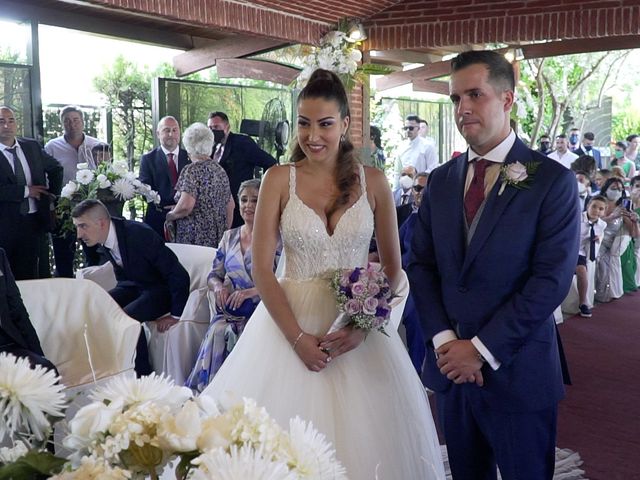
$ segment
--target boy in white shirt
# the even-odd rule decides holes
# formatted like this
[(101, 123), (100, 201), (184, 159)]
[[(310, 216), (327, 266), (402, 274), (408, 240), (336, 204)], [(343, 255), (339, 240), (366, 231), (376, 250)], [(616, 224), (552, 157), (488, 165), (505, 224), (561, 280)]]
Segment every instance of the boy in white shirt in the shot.
[(606, 209), (607, 201), (605, 196), (597, 195), (590, 198), (586, 210), (581, 215), (581, 223), (580, 246), (578, 262), (576, 269), (576, 278), (580, 304), (579, 309), (580, 316), (588, 318), (592, 316), (591, 308), (588, 305), (587, 293), (588, 287), (587, 261), (591, 262), (595, 261), (596, 255), (596, 245), (600, 242), (607, 224), (602, 218)]

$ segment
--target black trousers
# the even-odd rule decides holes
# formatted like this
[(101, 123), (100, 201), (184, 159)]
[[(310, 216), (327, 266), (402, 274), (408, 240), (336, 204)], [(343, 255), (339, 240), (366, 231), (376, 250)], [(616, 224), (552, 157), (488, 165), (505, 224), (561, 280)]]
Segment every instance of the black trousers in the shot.
[(0, 247), (4, 249), (7, 255), (11, 269), (16, 280), (38, 279), (38, 268), (39, 248), (41, 241), (41, 237), (46, 234), (39, 229), (38, 222), (38, 214), (34, 214), (23, 215), (18, 215), (13, 218), (10, 225), (4, 225), (0, 226)]

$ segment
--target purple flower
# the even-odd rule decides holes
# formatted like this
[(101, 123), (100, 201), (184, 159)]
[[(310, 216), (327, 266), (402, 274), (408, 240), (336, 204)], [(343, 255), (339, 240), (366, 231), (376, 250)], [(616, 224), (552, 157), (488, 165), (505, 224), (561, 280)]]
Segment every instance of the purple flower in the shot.
[(357, 282), (360, 277), (361, 273), (361, 269), (359, 268), (357, 268), (353, 270), (349, 277), (350, 282), (354, 283)]
[(355, 315), (359, 313), (360, 313), (361, 309), (360, 302), (354, 299), (351, 299), (346, 302), (345, 306), (345, 310), (347, 314), (351, 315)]
[(352, 292), (354, 296), (360, 296), (364, 294), (366, 290), (365, 284), (359, 281), (354, 283), (351, 287)]
[(375, 314), (377, 317), (388, 318), (390, 313), (391, 312), (387, 309), (382, 307), (378, 307), (375, 312)]
[(363, 312), (368, 315), (372, 315), (376, 314), (376, 312), (378, 305), (378, 300), (373, 297), (368, 297), (364, 300), (363, 307)]

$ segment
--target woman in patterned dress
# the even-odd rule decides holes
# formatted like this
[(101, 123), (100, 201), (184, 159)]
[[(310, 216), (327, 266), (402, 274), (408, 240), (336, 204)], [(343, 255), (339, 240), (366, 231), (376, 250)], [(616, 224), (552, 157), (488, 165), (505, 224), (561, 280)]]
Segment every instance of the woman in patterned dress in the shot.
[(210, 157), (214, 141), (214, 135), (207, 126), (201, 123), (194, 123), (184, 131), (183, 142), (192, 162), (183, 169), (176, 185), (176, 205), (167, 215), (167, 222), (176, 221), (176, 243), (180, 243), (216, 247), (220, 241), (224, 232), (231, 226), (235, 204), (231, 194), (228, 177), (222, 167)]
[[(191, 388), (201, 391), (206, 387), (231, 351), (248, 320), (260, 300), (251, 275), (252, 261), (252, 253), (251, 249), (254, 215), (261, 180), (253, 179), (244, 182), (240, 185), (238, 196), (240, 213), (245, 225), (225, 232), (218, 248), (208, 280), (209, 289), (214, 292), (217, 313), (213, 319), (201, 345), (195, 365), (186, 383)], [(274, 264), (274, 270), (280, 257), (280, 248), (277, 249)]]

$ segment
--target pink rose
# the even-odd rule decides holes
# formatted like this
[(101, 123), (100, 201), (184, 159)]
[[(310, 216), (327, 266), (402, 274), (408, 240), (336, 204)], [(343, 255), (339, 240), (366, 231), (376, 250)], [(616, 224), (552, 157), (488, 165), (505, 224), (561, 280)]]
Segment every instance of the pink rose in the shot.
[(360, 296), (364, 294), (366, 290), (364, 283), (360, 281), (358, 281), (353, 284), (351, 288), (353, 296)]
[(376, 298), (372, 297), (367, 297), (364, 302), (363, 305), (363, 312), (368, 315), (375, 315), (377, 307), (378, 307), (378, 301)]
[(371, 283), (369, 286), (368, 291), (369, 295), (373, 296), (377, 295), (380, 291), (380, 288), (377, 283)]
[(359, 313), (360, 313), (361, 309), (360, 308), (360, 304), (357, 300), (353, 299), (351, 299), (346, 302), (345, 306), (345, 310), (348, 315), (355, 315)]
[(517, 183), (524, 181), (528, 176), (527, 171), (525, 166), (519, 162), (515, 162), (507, 165), (506, 168), (506, 177), (511, 181)]

